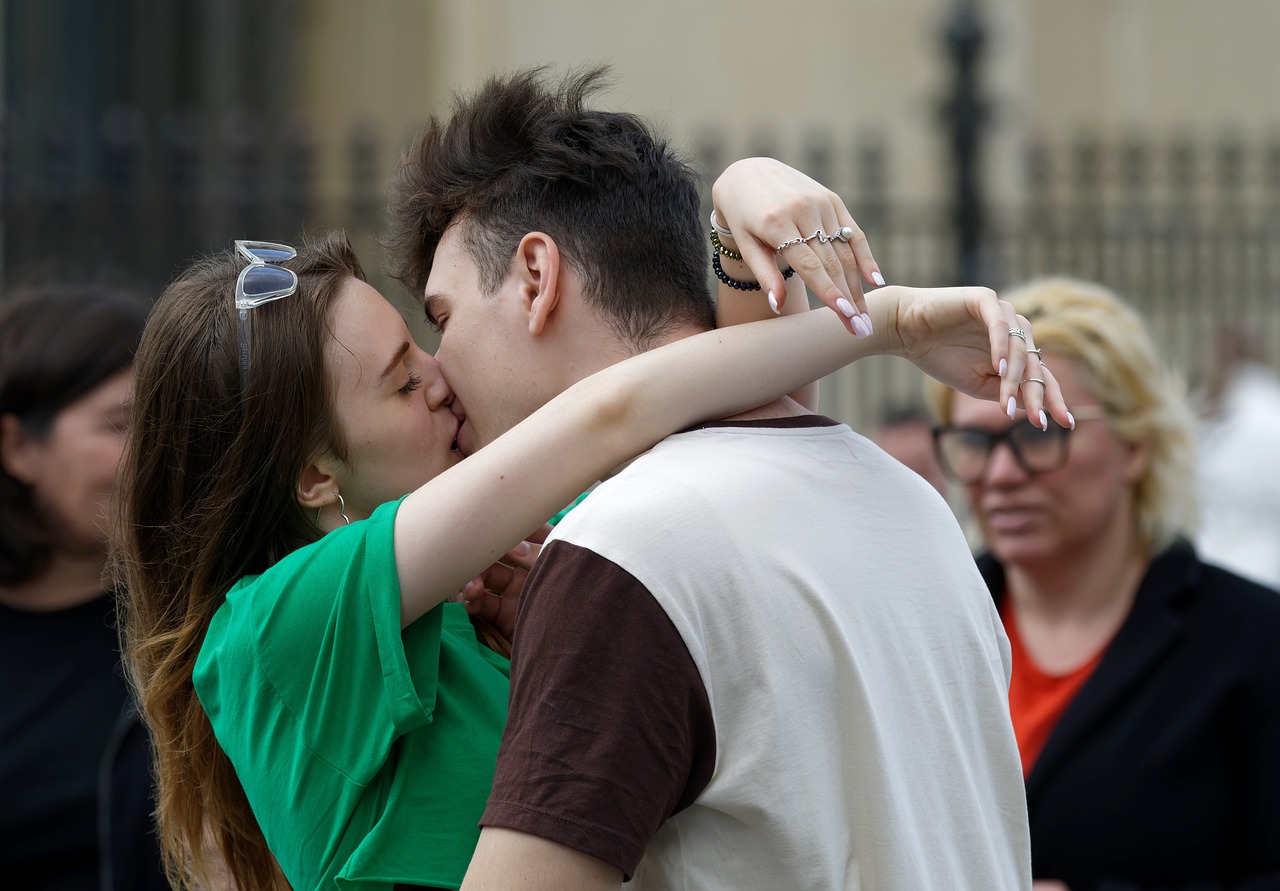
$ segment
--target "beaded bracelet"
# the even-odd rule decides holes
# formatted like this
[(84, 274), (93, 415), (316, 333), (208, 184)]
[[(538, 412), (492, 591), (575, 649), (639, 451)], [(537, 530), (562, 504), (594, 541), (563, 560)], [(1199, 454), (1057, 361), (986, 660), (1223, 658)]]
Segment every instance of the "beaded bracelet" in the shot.
[[(718, 279), (731, 288), (742, 291), (756, 291), (761, 290), (761, 285), (757, 282), (741, 282), (733, 279), (724, 272), (719, 259), (721, 253), (717, 252), (713, 253), (712, 262), (713, 271)], [(794, 268), (789, 268), (783, 274), (784, 280), (788, 279), (795, 274)]]
[(716, 229), (712, 229), (709, 234), (711, 243), (717, 253), (737, 262), (742, 262), (743, 258), (741, 254), (733, 251), (724, 246)]

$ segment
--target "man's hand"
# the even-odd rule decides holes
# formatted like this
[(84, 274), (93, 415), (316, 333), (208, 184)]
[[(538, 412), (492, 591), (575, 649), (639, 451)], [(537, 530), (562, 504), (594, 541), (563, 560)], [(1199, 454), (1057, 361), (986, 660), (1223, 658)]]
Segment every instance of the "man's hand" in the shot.
[(537, 558), (550, 527), (544, 526), (463, 587), (458, 598), (464, 603), (469, 615), (481, 617), (494, 626), (508, 641), (513, 640), (520, 595), (525, 581)]

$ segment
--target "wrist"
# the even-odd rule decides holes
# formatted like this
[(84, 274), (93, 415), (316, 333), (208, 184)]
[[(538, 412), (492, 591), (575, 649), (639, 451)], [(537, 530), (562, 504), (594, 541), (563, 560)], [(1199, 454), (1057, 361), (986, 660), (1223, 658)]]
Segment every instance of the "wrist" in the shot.
[[(735, 261), (726, 257), (722, 251), (717, 250), (712, 253), (712, 269), (717, 278), (725, 285), (739, 291), (758, 291), (763, 289), (748, 265), (741, 259)], [(795, 269), (789, 268), (782, 273), (784, 282), (792, 277), (795, 273)]]
[[(906, 353), (900, 338), (889, 338), (889, 328), (897, 310), (900, 287), (896, 286), (886, 286), (863, 294), (867, 305), (867, 313), (871, 317), (873, 332), (871, 337), (865, 339), (873, 354), (906, 357)], [(897, 327), (895, 323), (893, 327), (896, 335)], [(897, 348), (890, 344), (896, 342)]]

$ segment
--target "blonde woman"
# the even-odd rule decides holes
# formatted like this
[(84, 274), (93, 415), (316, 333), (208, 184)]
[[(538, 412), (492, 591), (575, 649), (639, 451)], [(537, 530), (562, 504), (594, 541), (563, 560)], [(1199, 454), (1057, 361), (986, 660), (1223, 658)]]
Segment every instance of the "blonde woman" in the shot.
[(978, 561), (998, 606), (1014, 652), (1011, 709), (1026, 777), (1037, 890), (1280, 888), (1280, 600), (1273, 592), (1199, 560), (1186, 538), (1193, 521), (1192, 425), (1177, 379), (1162, 366), (1141, 318), (1112, 293), (1094, 283), (1062, 278), (1035, 281), (1005, 295), (1034, 326), (1034, 344), (1059, 382), (1077, 423), (1041, 431), (935, 382), (929, 384), (938, 456), (949, 476), (962, 484), (988, 550)]

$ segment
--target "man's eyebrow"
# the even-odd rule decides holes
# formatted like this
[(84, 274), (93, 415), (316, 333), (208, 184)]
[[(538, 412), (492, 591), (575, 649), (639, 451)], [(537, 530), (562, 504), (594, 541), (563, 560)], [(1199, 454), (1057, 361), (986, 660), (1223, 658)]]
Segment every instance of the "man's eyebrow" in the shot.
[(435, 323), (437, 316), (437, 309), (439, 304), (446, 299), (445, 295), (434, 292), (425, 294), (424, 305), (424, 312), (430, 322)]
[(386, 378), (394, 371), (410, 348), (410, 343), (405, 340), (396, 351), (389, 362), (380, 375), (380, 379)]

